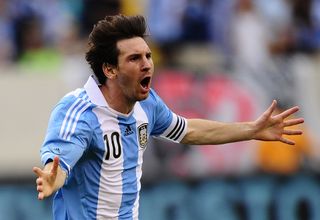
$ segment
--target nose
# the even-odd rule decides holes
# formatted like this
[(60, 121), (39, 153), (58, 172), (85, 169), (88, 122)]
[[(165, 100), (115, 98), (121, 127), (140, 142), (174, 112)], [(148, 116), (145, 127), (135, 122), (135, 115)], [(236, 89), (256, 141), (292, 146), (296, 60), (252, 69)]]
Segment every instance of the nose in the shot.
[(144, 57), (143, 59), (142, 66), (142, 70), (144, 71), (148, 71), (152, 68), (153, 64), (153, 62), (152, 58)]

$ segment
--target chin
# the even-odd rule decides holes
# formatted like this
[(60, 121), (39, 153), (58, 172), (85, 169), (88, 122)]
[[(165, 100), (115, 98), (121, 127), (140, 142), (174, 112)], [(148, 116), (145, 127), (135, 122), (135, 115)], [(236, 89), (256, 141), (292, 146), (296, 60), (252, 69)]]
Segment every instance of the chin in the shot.
[(137, 101), (142, 101), (148, 98), (149, 94), (149, 91), (148, 93), (140, 95), (141, 96), (137, 97)]

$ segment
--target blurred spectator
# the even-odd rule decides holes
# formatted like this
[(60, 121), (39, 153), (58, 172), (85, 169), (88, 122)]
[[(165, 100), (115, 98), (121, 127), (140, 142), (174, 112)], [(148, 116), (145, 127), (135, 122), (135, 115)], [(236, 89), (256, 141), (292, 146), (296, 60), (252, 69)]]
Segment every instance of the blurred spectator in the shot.
[[(63, 0), (39, 0), (37, 11), (40, 17), (43, 21), (43, 34), (46, 46), (53, 47), (51, 46), (56, 46), (63, 36), (65, 32), (67, 32), (72, 26), (75, 19), (73, 12), (69, 9), (71, 8), (67, 6), (68, 5), (63, 3)], [(74, 10), (78, 7), (75, 5), (73, 4)]]
[(11, 0), (10, 3), (10, 9), (13, 19), (20, 21), (25, 17), (33, 16), (37, 17), (41, 20), (42, 32), (44, 42), (44, 46), (55, 46), (60, 37), (71, 25), (74, 18), (74, 14), (70, 9), (70, 7), (61, 0), (29, 0)]
[(292, 25), (289, 5), (283, 0), (272, 0), (268, 2), (248, 0), (238, 0), (236, 7), (236, 11), (232, 28), (233, 32), (233, 44), (235, 53), (234, 62), (234, 70), (238, 77), (250, 90), (254, 90), (257, 98), (261, 106), (265, 106), (269, 99), (276, 99), (281, 102), (291, 102), (294, 98), (294, 90), (296, 86), (287, 56), (291, 51), (293, 39), (292, 34)]
[(292, 13), (294, 25), (294, 47), (295, 51), (302, 53), (313, 53), (318, 51), (320, 47), (320, 27), (316, 16), (319, 16), (319, 12), (311, 10), (314, 8), (312, 6), (318, 2), (314, 0), (292, 0), (290, 2), (292, 6)]
[(267, 3), (261, 0), (258, 0), (260, 12), (268, 23), (269, 29), (274, 32), (276, 37), (273, 36), (272, 40), (271, 51), (275, 54), (283, 54), (304, 53), (311, 54), (317, 51), (320, 45), (320, 14), (318, 9), (319, 7), (319, 0), (295, 0), (291, 1), (279, 0), (273, 0)]
[(218, 51), (220, 53), (224, 56), (225, 60), (225, 64), (230, 65), (231, 56), (233, 55), (231, 44), (231, 25), (234, 15), (234, 6), (237, 0), (223, 0), (225, 1), (217, 0), (213, 0), (210, 9), (210, 15), (209, 13), (210, 19), (209, 25), (210, 35), (211, 39), (214, 46)]
[(152, 37), (158, 44), (163, 45), (172, 43), (177, 42), (180, 38), (182, 34), (182, 23), (183, 15), (187, 6), (187, 0), (177, 0), (173, 1), (169, 0), (164, 0), (160, 1), (156, 0), (150, 0), (149, 5), (147, 19), (148, 17), (148, 23)]
[(257, 11), (253, 1), (251, 0), (238, 0), (236, 5), (235, 14), (233, 21), (232, 28), (233, 30), (232, 37), (233, 35), (232, 42), (234, 48), (235, 58), (236, 62), (240, 65), (236, 67), (244, 66), (249, 70), (256, 73), (264, 74), (264, 69), (268, 63), (270, 59), (269, 49), (270, 37), (270, 32), (269, 32), (265, 22)]
[(24, 16), (18, 18), (15, 23), (15, 27), (17, 51), (16, 58), (20, 68), (23, 69), (24, 73), (39, 73), (43, 74), (52, 73), (57, 73), (58, 69), (61, 64), (61, 58), (57, 51), (53, 48), (46, 47), (43, 34), (43, 25), (39, 17), (33, 14)]
[[(35, 51), (40, 52), (43, 54), (36, 57), (40, 58), (41, 56), (39, 67), (43, 64), (48, 65), (49, 68), (56, 65), (57, 57), (53, 48), (55, 48), (67, 30), (71, 27), (74, 17), (74, 15), (64, 2), (61, 0), (29, 0), (14, 0), (10, 1), (6, 0), (0, 0), (0, 45), (1, 49), (0, 56), (0, 60), (14, 61), (18, 61), (21, 63), (27, 63), (27, 66), (39, 66), (35, 63), (30, 61), (34, 59)], [(28, 52), (33, 51), (32, 54)], [(21, 61), (25, 60), (29, 62)]]
[(189, 0), (186, 8), (183, 14), (182, 25), (182, 34), (181, 39), (182, 41), (193, 42), (205, 42), (209, 40), (210, 39), (209, 26), (210, 17), (209, 16), (211, 13), (210, 9), (211, 1), (209, 0)]
[(35, 49), (40, 49), (45, 46), (43, 39), (42, 25), (41, 20), (38, 16), (31, 14), (29, 15), (21, 16), (15, 20), (15, 43), (17, 48), (16, 59), (16, 60), (20, 60), (21, 58), (27, 51)]
[(294, 95), (296, 96), (306, 121), (316, 134), (320, 132), (320, 118), (318, 115), (320, 111), (320, 100), (313, 97), (318, 97), (320, 93), (319, 84), (320, 79), (319, 68), (320, 40), (320, 4), (319, 0), (292, 0), (294, 1), (289, 1), (292, 9), (293, 31), (293, 40), (292, 49), (291, 68), (294, 78), (297, 83), (297, 87), (294, 91)]
[(269, 92), (271, 87), (274, 87), (270, 76), (270, 72), (273, 71), (271, 57), (269, 49), (271, 33), (263, 17), (259, 13), (253, 0), (237, 0), (234, 6), (234, 10), (235, 10), (231, 25), (230, 39), (233, 53), (232, 64), (233, 72), (240, 82), (251, 91), (255, 91), (253, 94), (259, 103), (258, 106), (263, 106), (270, 101), (270, 96)]
[(147, 19), (148, 25), (150, 29), (150, 33), (153, 41), (159, 46), (163, 59), (162, 61), (164, 66), (171, 66), (175, 65), (173, 61), (175, 54), (174, 52), (179, 48), (179, 42), (181, 38), (183, 30), (182, 23), (184, 13), (187, 6), (187, 0), (177, 0), (173, 1), (169, 0), (149, 0), (147, 15)]
[(257, 11), (263, 19), (270, 33), (269, 35), (270, 41), (269, 45), (271, 54), (273, 57), (276, 56), (286, 54), (291, 51), (291, 46), (293, 41), (292, 32), (292, 22), (291, 9), (289, 4), (287, 0), (271, 0), (267, 2), (263, 0), (256, 0)]

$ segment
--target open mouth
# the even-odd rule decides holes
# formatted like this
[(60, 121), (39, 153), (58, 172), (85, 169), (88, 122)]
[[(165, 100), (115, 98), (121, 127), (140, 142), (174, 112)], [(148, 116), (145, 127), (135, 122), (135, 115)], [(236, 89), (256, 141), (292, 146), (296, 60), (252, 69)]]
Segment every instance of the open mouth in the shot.
[(143, 88), (148, 89), (151, 81), (151, 77), (147, 76), (148, 77), (143, 78), (140, 83)]

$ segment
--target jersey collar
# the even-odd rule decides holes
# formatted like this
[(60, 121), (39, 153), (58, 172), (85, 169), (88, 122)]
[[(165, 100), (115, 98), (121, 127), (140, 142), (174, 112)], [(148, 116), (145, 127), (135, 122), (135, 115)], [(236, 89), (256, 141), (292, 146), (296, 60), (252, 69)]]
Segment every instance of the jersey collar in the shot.
[[(130, 113), (126, 114), (119, 112), (111, 108), (108, 104), (99, 87), (100, 84), (94, 75), (91, 75), (84, 86), (84, 88), (91, 102), (99, 106), (106, 107), (112, 112), (117, 115), (125, 117), (128, 117), (133, 114), (134, 109), (134, 107)], [(134, 105), (137, 105), (138, 101), (137, 103)]]
[(106, 101), (100, 89), (99, 88), (99, 84), (97, 80), (94, 75), (91, 75), (84, 86), (84, 88), (88, 95), (91, 102), (99, 106), (108, 106)]

